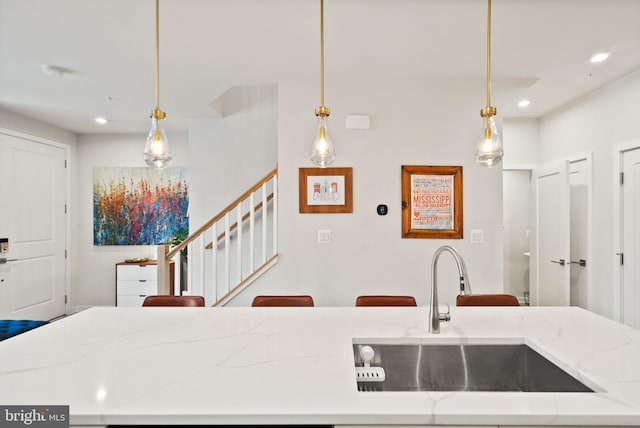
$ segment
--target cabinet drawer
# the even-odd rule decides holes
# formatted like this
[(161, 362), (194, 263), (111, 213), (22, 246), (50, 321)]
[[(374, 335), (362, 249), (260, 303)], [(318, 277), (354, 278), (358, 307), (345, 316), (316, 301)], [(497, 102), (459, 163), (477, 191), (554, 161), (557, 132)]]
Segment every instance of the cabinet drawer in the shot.
[(141, 307), (146, 296), (141, 296), (117, 295), (117, 307)]
[(117, 265), (117, 281), (126, 280), (124, 281), (132, 280), (157, 280), (157, 265), (147, 264), (149, 265)]
[(154, 280), (144, 280), (138, 281), (132, 280), (126, 281), (118, 280), (117, 285), (117, 295), (144, 295), (157, 294), (157, 282), (154, 278)]

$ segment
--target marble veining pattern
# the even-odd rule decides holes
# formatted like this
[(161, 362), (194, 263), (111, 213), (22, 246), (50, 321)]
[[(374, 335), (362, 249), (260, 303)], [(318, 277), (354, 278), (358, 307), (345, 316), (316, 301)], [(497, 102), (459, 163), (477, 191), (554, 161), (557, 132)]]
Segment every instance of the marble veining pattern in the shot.
[[(266, 424), (321, 423), (342, 425), (381, 424), (625, 425), (640, 426), (640, 332), (578, 308), (451, 308), (452, 322), (442, 324), (440, 336), (427, 333), (428, 308), (93, 308), (0, 343), (0, 404), (70, 404), (72, 425), (181, 423), (186, 424)], [(353, 367), (352, 343), (363, 343), (369, 340), (436, 343), (510, 342), (526, 343), (595, 389), (596, 393), (426, 392), (357, 392)]]

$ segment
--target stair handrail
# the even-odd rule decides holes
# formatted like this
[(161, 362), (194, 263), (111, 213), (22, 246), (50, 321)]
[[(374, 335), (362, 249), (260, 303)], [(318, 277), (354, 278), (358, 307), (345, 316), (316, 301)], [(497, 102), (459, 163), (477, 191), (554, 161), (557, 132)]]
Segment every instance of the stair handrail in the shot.
[(277, 175), (278, 167), (276, 166), (273, 170), (266, 175), (260, 180), (232, 202), (198, 229), (179, 244), (171, 249), (165, 256), (165, 260), (168, 261), (172, 259), (178, 252), (186, 247), (190, 243), (196, 239), (214, 224), (224, 217), (227, 213), (233, 209), (242, 201), (262, 186), (273, 177)]
[[(217, 243), (223, 240), (227, 232), (222, 232), (217, 236), (216, 241)], [(263, 202), (259, 202), (253, 207), (253, 211), (257, 211), (261, 209), (263, 205)], [(232, 232), (239, 226), (237, 221), (230, 226), (229, 231)], [(242, 217), (242, 224), (250, 217), (250, 213), (245, 213)], [(208, 243), (204, 248), (208, 250), (213, 248), (213, 241)], [(270, 202), (274, 196), (273, 192), (267, 195), (267, 202)]]

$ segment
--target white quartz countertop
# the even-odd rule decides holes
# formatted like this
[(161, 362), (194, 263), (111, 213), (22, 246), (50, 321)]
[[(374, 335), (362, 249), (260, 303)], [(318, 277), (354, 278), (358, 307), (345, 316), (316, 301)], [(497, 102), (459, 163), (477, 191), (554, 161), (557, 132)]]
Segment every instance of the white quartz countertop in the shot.
[[(578, 308), (486, 307), (451, 308), (452, 321), (441, 325), (441, 335), (428, 334), (428, 308), (166, 308), (92, 308), (0, 343), (0, 405), (70, 405), (71, 425), (146, 424), (222, 424), (447, 425), (640, 425), (640, 332)], [(458, 392), (357, 392), (351, 344), (385, 339), (401, 342), (491, 343), (524, 342), (599, 392), (589, 393)]]

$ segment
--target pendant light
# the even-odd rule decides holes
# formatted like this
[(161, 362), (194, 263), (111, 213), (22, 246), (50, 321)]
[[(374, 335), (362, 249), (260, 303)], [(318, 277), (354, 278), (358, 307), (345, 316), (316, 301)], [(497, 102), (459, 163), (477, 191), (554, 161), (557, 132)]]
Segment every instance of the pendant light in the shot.
[(476, 162), (484, 166), (491, 167), (500, 162), (503, 156), (503, 149), (502, 142), (495, 123), (494, 117), (497, 113), (497, 108), (491, 105), (490, 101), (491, 73), (491, 0), (488, 0), (487, 40), (487, 79), (486, 83), (487, 99), (487, 103), (485, 107), (481, 109), (480, 114), (485, 119), (483, 124), (484, 130), (483, 135), (476, 148)]
[(172, 161), (172, 156), (169, 149), (168, 140), (162, 125), (162, 121), (166, 118), (166, 113), (159, 108), (159, 0), (155, 0), (156, 14), (156, 74), (155, 97), (155, 108), (151, 111), (150, 116), (152, 120), (144, 151), (144, 160), (148, 166), (159, 169), (167, 167)]
[(320, 47), (321, 53), (321, 105), (315, 109), (315, 114), (318, 118), (318, 124), (316, 132), (316, 136), (311, 148), (311, 161), (315, 164), (321, 167), (325, 167), (331, 164), (335, 159), (335, 153), (333, 145), (330, 140), (327, 130), (327, 119), (330, 114), (330, 109), (324, 105), (324, 0), (320, 0), (320, 29), (321, 43)]

